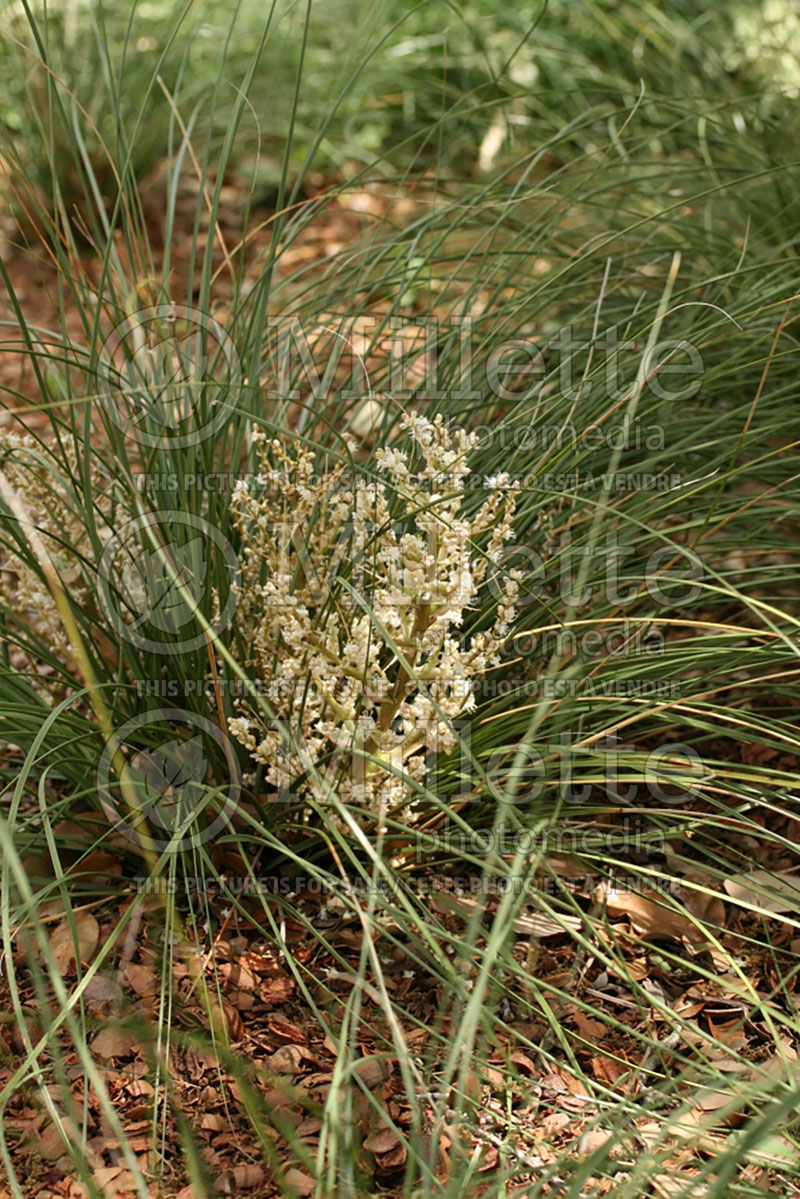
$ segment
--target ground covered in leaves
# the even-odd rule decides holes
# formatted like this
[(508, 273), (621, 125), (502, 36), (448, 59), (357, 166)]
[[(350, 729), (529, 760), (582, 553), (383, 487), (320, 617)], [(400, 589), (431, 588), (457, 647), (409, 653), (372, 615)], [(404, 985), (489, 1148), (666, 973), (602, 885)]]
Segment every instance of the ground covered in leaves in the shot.
[[(696, 896), (685, 920), (642, 891), (626, 892), (586, 876), (573, 859), (553, 857), (548, 864), (549, 890), (562, 885), (587, 913), (603, 904), (606, 918), (594, 930), (625, 959), (619, 972), (604, 968), (589, 950), (579, 954), (567, 927), (581, 918), (545, 915), (535, 902), (516, 918), (514, 955), (530, 972), (531, 990), (512, 982), (497, 1006), (489, 1054), (474, 1064), (462, 1117), (438, 1136), (437, 1174), (445, 1182), (455, 1154), (480, 1152), (477, 1195), (503, 1161), (512, 1163), (520, 1193), (558, 1160), (587, 1157), (604, 1143), (603, 1113), (624, 1101), (635, 1115), (590, 1193), (600, 1195), (621, 1181), (636, 1155), (659, 1143), (664, 1177), (654, 1176), (652, 1194), (669, 1195), (699, 1172), (700, 1161), (725, 1152), (730, 1134), (746, 1125), (751, 1091), (800, 1074), (796, 1049), (788, 1038), (776, 1047), (771, 1009), (797, 1010), (795, 920), (799, 897), (793, 875), (784, 876), (770, 914), (743, 909), (749, 875), (733, 876), (721, 894)], [(92, 1056), (133, 1152), (147, 1175), (158, 1169), (170, 1195), (191, 1198), (180, 1147), (183, 1125), (191, 1127), (217, 1193), (279, 1194), (287, 1182), (302, 1196), (315, 1186), (296, 1148), (300, 1143), (314, 1158), (323, 1108), (337, 1082), (337, 1039), (356, 984), (361, 993), (350, 1131), (365, 1192), (393, 1194), (408, 1157), (400, 1134), (410, 1128), (411, 1114), (376, 978), (357, 983), (364, 932), (359, 917), (340, 897), (313, 889), (281, 903), (244, 898), (240, 907), (253, 910), (253, 923), (219, 894), (178, 903), (196, 940), (197, 962), (222, 1017), (229, 1049), (247, 1063), (246, 1074), (215, 1052), (193, 970), (175, 960), (165, 976), (161, 897), (152, 894), (84, 991), (84, 1016)], [(447, 1003), (413, 945), (387, 920), (373, 932), (389, 997), (400, 1019), (409, 1060), (422, 1067), (434, 1098), (437, 1046), (448, 1044)], [(38, 1198), (85, 1195), (37, 1087), (21, 1087), (7, 1115), (6, 1134), (25, 1193)], [(134, 1184), (76, 1047), (63, 1027), (58, 1034), (68, 1075), (60, 1080), (48, 1068), (49, 1051), (39, 1054), (42, 1084), (70, 1128), (68, 1093), (85, 1123), (89, 1160), (107, 1195), (132, 1193)], [(24, 938), (19, 937), (15, 972), (26, 1017), (25, 1031), (15, 1025), (4, 971), (1, 1082), (6, 1083), (40, 1033), (41, 999), (26, 982)], [(496, 904), (440, 875), (416, 879), (440, 922), (442, 954), (453, 954), (475, 903), (485, 904), (487, 920)], [(78, 938), (84, 969), (94, 961), (136, 893), (121, 901), (87, 904), (77, 913)], [(742, 1178), (769, 1193), (800, 1194), (779, 1165), (793, 1158), (792, 1146), (777, 1136), (769, 1151), (744, 1162)], [(75, 986), (77, 970), (70, 926), (55, 900), (39, 912), (50, 921), (50, 946), (68, 988)], [(702, 1081), (709, 1060), (729, 1084), (713, 1091)], [(459, 967), (474, 976), (482, 948), (480, 941)], [(568, 1031), (571, 1061), (552, 1035), (555, 1022)], [(168, 1004), (169, 1042), (157, 1044), (155, 1032)], [(265, 906), (271, 913), (280, 937), (264, 937)], [(264, 1118), (254, 1132), (253, 1103)], [(643, 1048), (643, 1032), (657, 1048)]]

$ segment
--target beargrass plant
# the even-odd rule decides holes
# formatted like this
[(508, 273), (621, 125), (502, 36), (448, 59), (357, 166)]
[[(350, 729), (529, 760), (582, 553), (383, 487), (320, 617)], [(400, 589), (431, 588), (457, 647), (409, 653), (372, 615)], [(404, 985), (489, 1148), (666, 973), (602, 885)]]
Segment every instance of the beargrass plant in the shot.
[[(293, 727), (289, 747), (284, 732), (239, 701), (240, 714), (229, 721), (230, 732), (266, 770), (266, 783), (280, 793), (295, 793), (307, 759), (322, 763), (336, 749), (344, 759), (316, 795), (324, 805), (330, 792), (383, 821), (391, 816), (415, 824), (419, 784), (426, 780), (429, 756), (451, 753), (458, 742), (456, 721), (475, 707), (475, 685), (502, 661), (502, 650), (514, 619), (520, 571), (504, 571), (502, 603), (495, 603), (486, 583), (487, 568), (499, 563), (514, 522), (514, 491), (507, 473), (489, 480), (489, 495), (468, 523), (459, 517), (469, 476), (466, 453), (477, 444), (477, 435), (448, 429), (440, 412), (433, 421), (413, 412), (399, 429), (408, 428), (419, 463), (409, 465), (409, 453), (397, 447), (376, 449), (376, 466), (388, 476), (388, 485), (353, 477), (342, 467), (315, 476), (315, 456), (301, 446), (287, 454), (279, 439), (253, 433), (264, 471), (266, 496), (256, 497), (242, 481), (232, 501), (244, 559), (237, 606), (237, 627), (250, 652), (244, 664), (252, 672), (271, 708)], [(459, 631), (466, 609), (480, 607), (482, 598), (497, 613), (494, 625), (462, 646)], [(361, 602), (356, 606), (335, 593), (339, 577)], [(319, 578), (320, 566), (334, 564), (334, 587)], [(487, 544), (480, 557), (472, 553), (482, 540)]]
[[(562, 97), (553, 79), (520, 97), (519, 57), (565, 42), (557, 8), (524, 30), (494, 71), (518, 122), (495, 171), (454, 181), (415, 169), (469, 119), (487, 134), (500, 107), (469, 86), (429, 114), (432, 126), (309, 201), (297, 200), (333, 126), (333, 106), (296, 159), (312, 25), (301, 25), (275, 207), (253, 233), (247, 199), (240, 237), (221, 227), (221, 196), (276, 17), (249, 51), (232, 37), (203, 120), (182, 109), (177, 87), (165, 112), (164, 250), (151, 243), (133, 168), (150, 109), (125, 92), (93, 5), (116, 127), (89, 151), (89, 131), (54, 69), (41, 79), (47, 112), (69, 132), (66, 169), (44, 140), (51, 181), (79, 180), (81, 215), (29, 187), (38, 261), (54, 266), (53, 320), (30, 316), (5, 257), (4, 353), (23, 359), (24, 387), (5, 382), (0, 477), (3, 982), (17, 1029), (3, 1056), (1, 1151), (12, 1195), (34, 1194), (19, 1167), (21, 1137), (47, 1133), (89, 1195), (109, 1193), (109, 1160), (136, 1194), (228, 1191), (246, 1175), (218, 1177), (174, 1067), (180, 1053), (210, 1054), (249, 1169), (278, 1192), (440, 1194), (614, 1195), (791, 1193), (797, 1173), (793, 901), (797, 787), (797, 446), (792, 419), (796, 369), (796, 165), (780, 148), (781, 95), (745, 88), (718, 69), (718, 44), (681, 5), (639, 16), (586, 4), (596, 36), (562, 58), (581, 86)], [(278, 1065), (255, 1048), (229, 997), (228, 926), (249, 930), (280, 960), (295, 997), (291, 1017), (319, 1030), (334, 1058), (327, 1090), (302, 1101), (316, 1128), (311, 1140), (280, 1115)], [(145, 1075), (147, 1150), (127, 1129), (99, 1037), (135, 1040)], [(370, 205), (370, 223), (326, 255), (298, 256), (331, 213)], [(147, 962), (157, 982), (126, 1015), (97, 1016), (122, 1002), (112, 983)], [(624, 31), (635, 18), (646, 46), (647, 87), (625, 78)], [(390, 973), (394, 953), (434, 997), (427, 1008)], [(393, 1101), (365, 1073), (364, 1035), (392, 1079)], [(475, 5), (475, 44), (490, 40), (494, 9)], [(187, 229), (178, 201), (192, 180), (198, 207)], [(330, 913), (350, 928), (356, 960), (331, 929)], [(342, 97), (357, 87), (366, 58), (342, 82)], [(566, 1121), (544, 1123), (567, 1090)], [(282, 871), (292, 890), (259, 886)], [(673, 79), (676, 45), (689, 78)], [(325, 887), (326, 907), (303, 897)]]

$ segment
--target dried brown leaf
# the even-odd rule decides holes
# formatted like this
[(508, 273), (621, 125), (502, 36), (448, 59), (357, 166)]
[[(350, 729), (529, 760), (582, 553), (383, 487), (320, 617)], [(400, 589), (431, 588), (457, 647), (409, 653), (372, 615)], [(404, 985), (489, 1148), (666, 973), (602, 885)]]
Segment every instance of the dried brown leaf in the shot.
[(303, 1047), (295, 1044), (288, 1044), (278, 1048), (267, 1060), (267, 1065), (269, 1069), (277, 1073), (294, 1074), (301, 1070), (309, 1055)]
[(305, 1172), (296, 1168), (290, 1168), (283, 1177), (283, 1180), (289, 1188), (301, 1197), (305, 1197), (313, 1193), (316, 1185), (313, 1178)]
[(91, 1044), (92, 1051), (104, 1059), (109, 1060), (114, 1058), (131, 1056), (135, 1052), (138, 1042), (136, 1035), (131, 1031), (119, 1026), (109, 1024), (98, 1032)]
[(202, 1117), (200, 1126), (204, 1131), (220, 1132), (228, 1128), (228, 1122), (220, 1115), (215, 1113), (207, 1112)]
[(136, 994), (141, 998), (149, 997), (157, 994), (159, 988), (156, 976), (151, 966), (137, 963), (128, 963), (125, 970), (125, 981)]
[(795, 874), (757, 870), (752, 872), (737, 875), (730, 879), (725, 880), (724, 886), (727, 893), (731, 898), (744, 904), (751, 905), (758, 910), (770, 914), (780, 914), (800, 911), (800, 876)]
[(399, 1139), (393, 1130), (387, 1128), (377, 1130), (364, 1140), (363, 1144), (363, 1148), (369, 1152), (375, 1154), (384, 1154), (389, 1152), (395, 1148), (399, 1141)]
[(601, 895), (609, 915), (613, 917), (625, 917), (639, 935), (661, 937), (692, 945), (703, 939), (701, 932), (689, 918), (662, 902), (651, 899), (638, 892), (613, 888), (602, 888)]
[(293, 994), (295, 989), (295, 981), (285, 974), (278, 976), (266, 978), (259, 987), (259, 996), (263, 1003), (269, 1006), (279, 1006), (287, 1002)]
[[(75, 970), (76, 947), (69, 921), (65, 919), (58, 924), (51, 934), (49, 945), (56, 967), (61, 975), (71, 975)], [(90, 912), (77, 912), (74, 917), (78, 957), (83, 965), (89, 964), (97, 948), (100, 931), (98, 922)]]
[(271, 1034), (282, 1039), (304, 1046), (307, 1042), (307, 1036), (305, 1031), (301, 1027), (290, 1022), (278, 1016), (270, 1015), (267, 1019), (267, 1026)]
[(122, 989), (113, 977), (102, 974), (96, 974), (88, 982), (84, 991), (84, 1000), (89, 1011), (96, 1015), (106, 1015), (121, 1008), (123, 999)]
[(389, 1078), (390, 1071), (389, 1062), (385, 1058), (377, 1057), (369, 1057), (360, 1061), (355, 1067), (355, 1072), (369, 1090), (373, 1090)]
[(237, 1166), (222, 1173), (215, 1182), (218, 1190), (225, 1194), (235, 1194), (241, 1189), (251, 1189), (262, 1185), (265, 1180), (265, 1171), (263, 1167), (257, 1164), (247, 1164)]

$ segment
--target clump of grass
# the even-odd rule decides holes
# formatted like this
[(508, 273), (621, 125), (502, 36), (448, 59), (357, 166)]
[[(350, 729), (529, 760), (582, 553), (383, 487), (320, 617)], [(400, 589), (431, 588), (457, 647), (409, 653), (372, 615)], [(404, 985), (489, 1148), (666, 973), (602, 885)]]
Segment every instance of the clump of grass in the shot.
[[(797, 789), (794, 682), (797, 670), (796, 452), (789, 433), (795, 381), (796, 229), (784, 198), (797, 172), (739, 112), (737, 92), (703, 91), (713, 47), (673, 13), (653, 16), (647, 53), (669, 74), (665, 27), (679, 28), (697, 94), (679, 104), (624, 90), (612, 37), (601, 89), (566, 122), (549, 85), (536, 100), (548, 140), (516, 149), (498, 174), (453, 185), (407, 172), (390, 185), (414, 206), (401, 223), (389, 203), (366, 235), (297, 270), (290, 254), (332, 201), (363, 197), (387, 163), (337, 184), (325, 199), (290, 206), (303, 89), (299, 78), (268, 239), (254, 264), (227, 242), (216, 218), (261, 50), (241, 69), (231, 109), (214, 93), (230, 124), (219, 151), (201, 150), (177, 100), (167, 116), (165, 245), (180, 235), (176, 195), (189, 160), (200, 176), (186, 296), (173, 294), (170, 257), (149, 244), (133, 170), (139, 115), (119, 140), (125, 162), (112, 211), (79, 132), (71, 146), (92, 210), (83, 221), (99, 258), (96, 276), (81, 268), (79, 238), (65, 214), (42, 235), (59, 277), (55, 334), (28, 318), (1, 264), (15, 318), (4, 325), (7, 346), (26, 355), (37, 386), (35, 431), (0, 463), (2, 560), (3, 840), (2, 932), (14, 1011), (22, 1020), (21, 971), (29, 970), (44, 1029), (0, 1093), (6, 1111), (18, 1086), (32, 1086), (62, 1123), (48, 1086), (67, 1076), (60, 1028), (67, 1028), (112, 1125), (114, 1112), (88, 1050), (87, 985), (144, 917), (145, 891), (134, 894), (90, 965), (76, 957), (76, 986), (65, 988), (40, 907), (58, 896), (76, 941), (81, 903), (119, 894), (119, 875), (97, 877), (97, 853), (110, 855), (126, 881), (145, 871), (163, 883), (163, 967), (151, 1070), (157, 1091), (154, 1141), (166, 1111), (181, 1111), (156, 1048), (171, 1036), (171, 959), (215, 919), (207, 896), (175, 900), (191, 878), (213, 879), (233, 910), (283, 951), (294, 985), (338, 1051), (316, 1158), (294, 1138), (293, 1147), (325, 1195), (361, 1184), (355, 1126), (357, 1030), (367, 999), (381, 1050), (397, 1059), (410, 1121), (400, 1131), (408, 1155), (397, 1188), (407, 1195), (479, 1193), (476, 1092), (497, 1116), (497, 1061), (503, 1062), (505, 1124), (491, 1188), (499, 1195), (523, 1176), (531, 1194), (639, 1194), (669, 1171), (694, 1184), (676, 1165), (694, 1094), (724, 1087), (713, 1037), (640, 980), (614, 924), (614, 895), (646, 896), (648, 920), (699, 947), (692, 966), (704, 986), (724, 975), (779, 1045), (798, 1031), (793, 1006), (755, 989), (708, 905), (728, 877), (791, 847), (782, 830)], [(281, 669), (283, 641), (259, 642), (259, 589), (273, 582), (274, 564), (248, 558), (258, 522), (232, 481), (264, 473), (264, 441), (291, 446), (291, 462), (341, 463), (344, 430), (348, 468), (371, 484), (391, 463), (400, 521), (463, 520), (471, 570), (488, 584), (462, 606), (447, 673), (432, 678), (374, 604), (357, 614), (387, 682), (434, 699), (446, 743), (422, 771), (383, 771), (412, 789), (427, 818), (413, 832), (390, 811), (367, 835), (299, 735), (294, 710), (317, 717), (313, 655), (297, 653), (289, 696), (253, 687), (253, 651), (261, 677)], [(255, 882), (260, 862), (281, 862), (333, 892), (364, 934), (354, 990), (319, 1003), (318, 977), (281, 939), (281, 917), (308, 918), (298, 897), (244, 901), (229, 872)], [(589, 1155), (538, 1158), (523, 1136), (524, 1059), (573, 1073), (613, 1136)], [(514, 503), (488, 509), (480, 489), (402, 507), (402, 414), (448, 439), (467, 429), (471, 475), (514, 483)], [(625, 1086), (590, 1077), (581, 1045), (564, 1027), (565, 1003), (597, 1017), (602, 990), (581, 990), (588, 971), (621, 978), (633, 997), (614, 1026), (634, 1066)], [(758, 1142), (792, 1134), (790, 1081), (764, 1076), (749, 1096), (749, 1122), (702, 1168), (707, 1194), (747, 1192), (739, 1167)], [(284, 598), (301, 604), (316, 572), (326, 579), (326, 629), (355, 604), (351, 567), (312, 560), (314, 544), (328, 546), (324, 506), (314, 494), (303, 509), (302, 547), (282, 580)], [(387, 989), (382, 947), (396, 947), (440, 989), (439, 1017), (417, 1062), (404, 1037), (419, 1017)], [(219, 1059), (236, 1077), (259, 1149), (277, 1171), (259, 1103), (269, 1079), (231, 1050), (223, 1020), (209, 1021)], [(444, 710), (458, 659), (500, 622), (505, 652), (475, 673), (474, 707)], [(497, 904), (430, 902), (419, 877), (434, 868), (503, 888)], [(242, 694), (289, 777), (264, 774), (229, 734)], [(536, 931), (556, 925), (571, 939), (575, 968), (555, 983), (537, 960)], [(312, 822), (274, 800), (277, 782), (320, 789)], [(596, 885), (584, 898), (563, 885), (564, 852)], [(354, 352), (318, 364), (320, 328)], [(188, 1177), (203, 1177), (199, 1149), (188, 1129), (182, 1139)], [(458, 97), (429, 135), (439, 138), (464, 115)], [(666, 935), (658, 967), (668, 976), (682, 958)], [(637, 1122), (655, 1111), (660, 1126), (643, 1152)], [(68, 1144), (82, 1178), (90, 1179), (87, 1149), (73, 1136)], [(12, 949), (28, 928), (37, 946), (23, 965)], [(8, 406), (24, 426), (29, 397), (7, 392)], [(450, 1141), (450, 1174), (440, 1180), (443, 1137)], [(320, 950), (348, 965), (321, 930)], [(141, 1194), (149, 1182), (127, 1152)], [(560, 33), (543, 19), (540, 46)], [(784, 1139), (778, 1166), (795, 1169)], [(308, 142), (307, 172), (324, 134)], [(399, 371), (396, 347), (411, 346)], [(8, 1139), (0, 1147), (13, 1177)]]

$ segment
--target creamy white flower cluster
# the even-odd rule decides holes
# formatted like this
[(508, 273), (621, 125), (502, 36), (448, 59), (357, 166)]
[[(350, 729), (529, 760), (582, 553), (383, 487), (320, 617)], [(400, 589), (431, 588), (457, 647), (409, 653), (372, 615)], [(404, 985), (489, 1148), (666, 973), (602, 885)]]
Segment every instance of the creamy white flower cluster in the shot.
[[(45, 447), (31, 436), (3, 429), (0, 433), (0, 465), (8, 481), (18, 493), (40, 534), (54, 564), (76, 607), (86, 607), (92, 597), (80, 562), (90, 551), (90, 540), (80, 508), (73, 500), (67, 471), (77, 476), (79, 468), (73, 446), (65, 443), (66, 468), (51, 457)], [(46, 583), (21, 553), (15, 552), (10, 537), (0, 548), (0, 598), (46, 642), (50, 648), (64, 658), (71, 657), (71, 651), (54, 598)], [(34, 671), (37, 664), (34, 658), (17, 649), (14, 654), (18, 666)]]
[[(297, 443), (287, 450), (279, 439), (254, 436), (265, 480), (279, 475), (282, 485), (257, 494), (241, 488), (232, 497), (234, 519), (242, 538), (240, 591), (237, 613), (239, 643), (249, 647), (243, 664), (289, 735), (288, 739), (247, 701), (236, 701), (240, 713), (230, 721), (231, 733), (264, 768), (270, 786), (325, 802), (333, 789), (342, 802), (377, 815), (413, 822), (432, 753), (450, 753), (458, 740), (452, 722), (474, 707), (474, 682), (497, 664), (514, 615), (520, 574), (498, 569), (505, 542), (511, 538), (517, 488), (506, 478), (492, 479), (485, 502), (469, 518), (463, 514), (467, 456), (476, 438), (462, 429), (449, 429), (442, 419), (410, 415), (400, 426), (410, 432), (410, 447), (377, 450), (378, 478), (353, 474), (344, 463), (315, 474), (316, 455)], [(467, 639), (458, 632), (466, 610), (493, 604), (491, 626)], [(489, 595), (489, 573), (500, 582)]]

